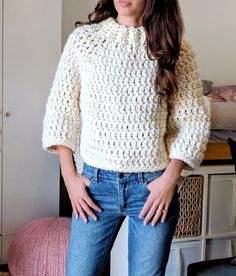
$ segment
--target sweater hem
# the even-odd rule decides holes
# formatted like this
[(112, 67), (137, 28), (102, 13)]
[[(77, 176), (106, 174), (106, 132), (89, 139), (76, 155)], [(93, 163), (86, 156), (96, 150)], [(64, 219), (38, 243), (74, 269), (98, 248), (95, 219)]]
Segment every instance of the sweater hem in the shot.
[(123, 166), (125, 165), (111, 164), (113, 163), (96, 162), (95, 160), (91, 160), (84, 158), (82, 158), (83, 162), (95, 167), (106, 170), (110, 170), (115, 171), (127, 173), (142, 172), (152, 172), (161, 170), (166, 169), (167, 166), (169, 162), (167, 159), (165, 163), (164, 161), (162, 166), (155, 164), (147, 166), (140, 166), (140, 164), (136, 165), (138, 166), (129, 165)]

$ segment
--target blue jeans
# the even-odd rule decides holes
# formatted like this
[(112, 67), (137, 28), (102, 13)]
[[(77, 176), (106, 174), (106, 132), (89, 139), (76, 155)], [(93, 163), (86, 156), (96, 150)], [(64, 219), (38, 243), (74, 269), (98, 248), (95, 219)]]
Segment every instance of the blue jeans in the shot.
[(108, 257), (120, 228), (125, 217), (128, 216), (128, 272), (129, 276), (164, 276), (169, 256), (171, 243), (178, 220), (179, 212), (179, 195), (177, 190), (177, 186), (168, 210), (165, 222), (161, 223), (160, 218), (152, 228), (151, 224), (152, 218), (146, 226), (143, 223), (145, 217), (140, 219), (139, 214), (150, 192), (147, 187), (150, 182), (161, 175), (165, 171), (123, 173), (115, 171), (102, 169), (84, 163), (82, 174), (91, 180), (87, 190), (90, 196), (96, 204), (100, 206), (103, 212), (92, 210), (96, 215), (99, 220), (96, 221), (87, 214), (88, 221), (86, 224), (80, 215), (77, 221), (72, 211), (72, 216), (70, 236), (67, 254), (66, 267), (66, 276), (101, 276)]

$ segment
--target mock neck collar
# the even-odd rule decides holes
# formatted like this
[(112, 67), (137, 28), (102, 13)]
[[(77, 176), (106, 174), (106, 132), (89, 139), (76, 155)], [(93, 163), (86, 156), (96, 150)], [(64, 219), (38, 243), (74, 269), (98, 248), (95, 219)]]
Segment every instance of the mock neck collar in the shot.
[(132, 26), (119, 23), (116, 19), (112, 17), (109, 17), (105, 20), (103, 20), (107, 23), (111, 25), (110, 26), (114, 28), (114, 29), (127, 31), (134, 32), (141, 31), (139, 32), (144, 32), (144, 28), (141, 24), (141, 26)]
[(118, 23), (115, 18), (111, 17), (108, 17), (108, 18), (104, 20), (99, 23), (102, 28), (112, 41), (124, 46), (134, 46), (136, 49), (145, 44), (146, 39), (144, 27), (142, 25), (137, 27), (133, 26), (126, 25)]

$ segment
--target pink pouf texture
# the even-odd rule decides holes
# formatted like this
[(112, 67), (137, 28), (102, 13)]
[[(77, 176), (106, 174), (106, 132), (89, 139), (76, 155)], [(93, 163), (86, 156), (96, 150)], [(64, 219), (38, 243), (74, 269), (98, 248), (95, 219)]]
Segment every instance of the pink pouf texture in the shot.
[(9, 248), (8, 257), (8, 266), (12, 276), (64, 276), (66, 269), (66, 256), (69, 239), (71, 218), (65, 217), (47, 217), (43, 218), (35, 219), (18, 230)]

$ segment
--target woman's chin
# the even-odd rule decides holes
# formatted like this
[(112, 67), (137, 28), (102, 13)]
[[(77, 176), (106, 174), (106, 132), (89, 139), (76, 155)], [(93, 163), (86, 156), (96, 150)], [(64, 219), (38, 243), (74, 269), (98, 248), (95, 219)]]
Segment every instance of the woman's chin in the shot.
[(121, 17), (122, 16), (126, 17), (133, 16), (133, 12), (132, 9), (128, 8), (130, 9), (127, 8), (125, 9), (118, 9), (118, 13)]

